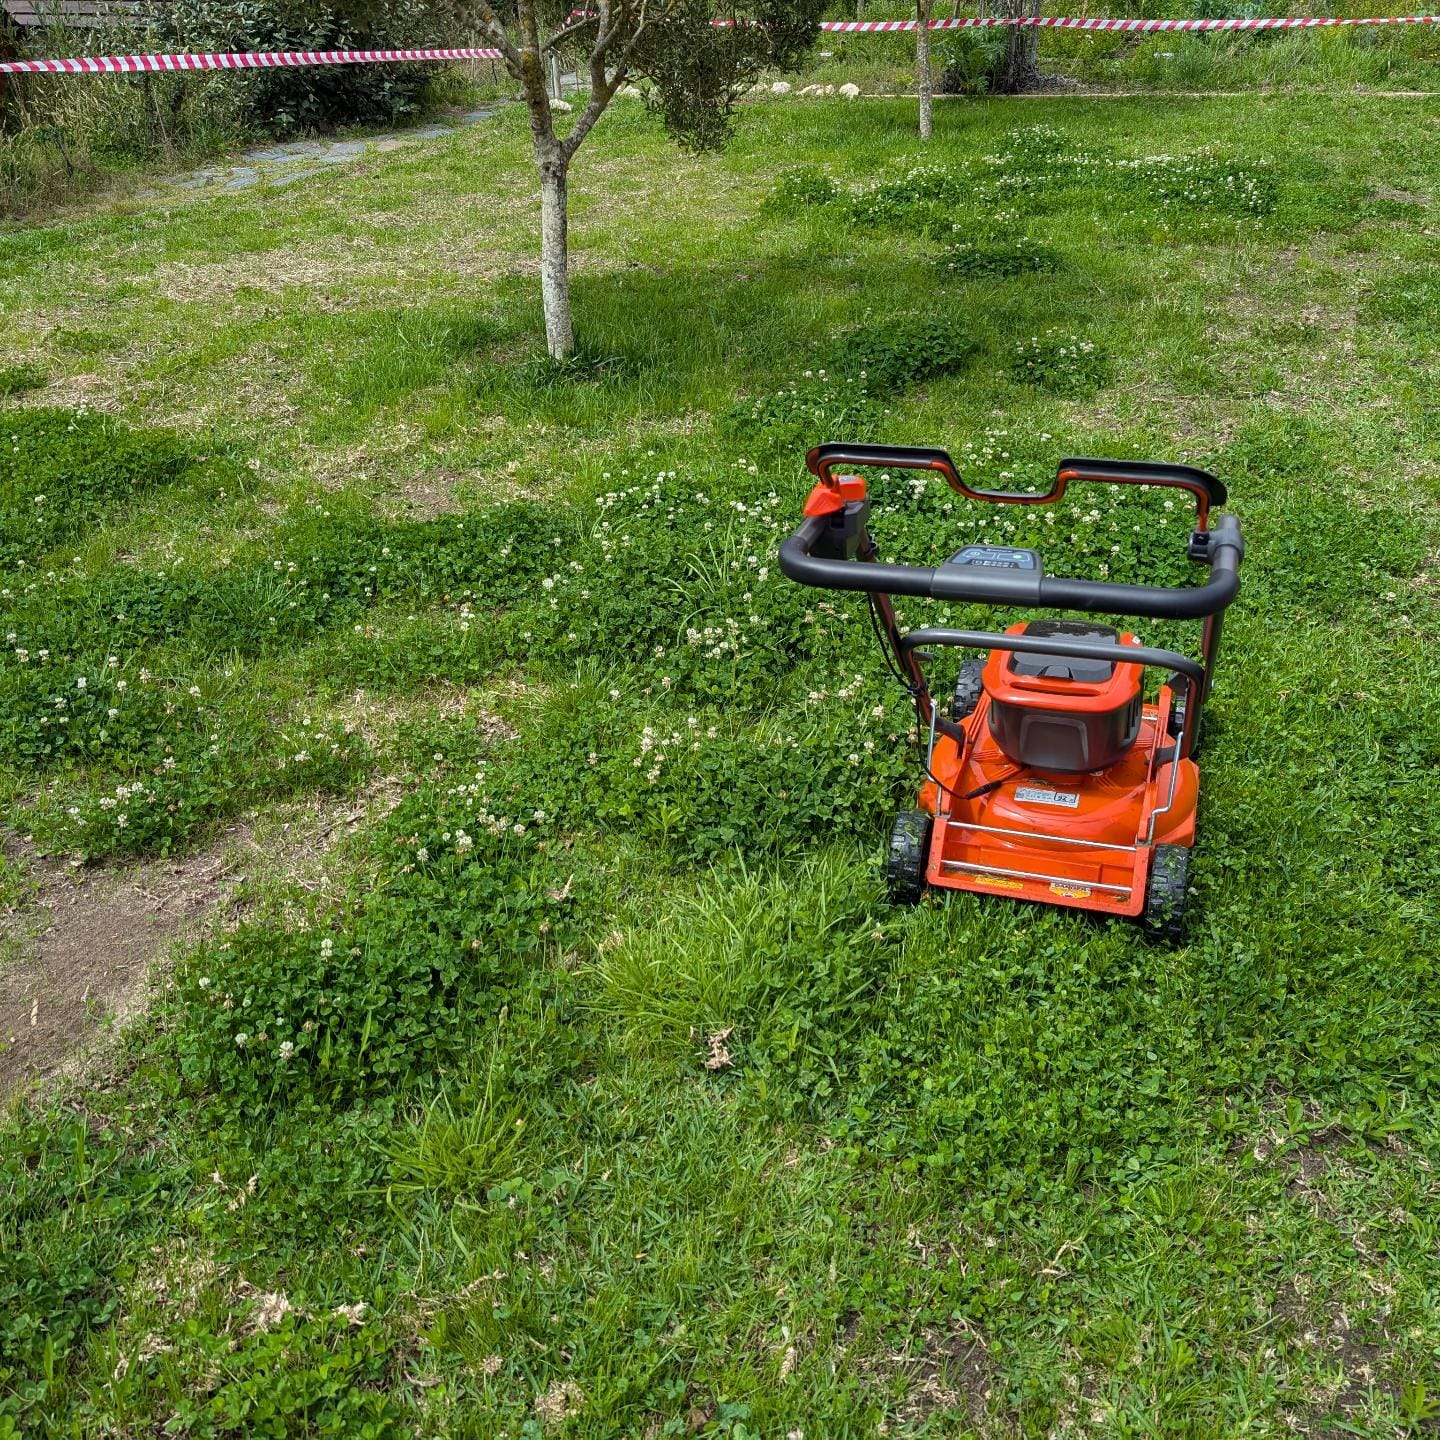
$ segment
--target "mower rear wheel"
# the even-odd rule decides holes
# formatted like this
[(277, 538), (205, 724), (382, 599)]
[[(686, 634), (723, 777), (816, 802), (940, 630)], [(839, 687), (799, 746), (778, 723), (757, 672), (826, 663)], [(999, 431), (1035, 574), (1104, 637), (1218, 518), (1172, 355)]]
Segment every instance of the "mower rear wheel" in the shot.
[(1145, 936), (1152, 941), (1171, 944), (1180, 943), (1184, 935), (1184, 911), (1188, 891), (1189, 847), (1174, 845), (1160, 845), (1155, 849), (1146, 896), (1146, 906), (1142, 918), (1142, 926)]
[(892, 903), (910, 905), (918, 903), (923, 893), (933, 821), (931, 816), (915, 810), (900, 811), (894, 824), (889, 848), (886, 872), (887, 890)]
[(983, 678), (984, 662), (978, 659), (970, 659), (962, 663), (956, 683), (951, 706), (951, 718), (958, 723), (973, 713), (983, 694)]

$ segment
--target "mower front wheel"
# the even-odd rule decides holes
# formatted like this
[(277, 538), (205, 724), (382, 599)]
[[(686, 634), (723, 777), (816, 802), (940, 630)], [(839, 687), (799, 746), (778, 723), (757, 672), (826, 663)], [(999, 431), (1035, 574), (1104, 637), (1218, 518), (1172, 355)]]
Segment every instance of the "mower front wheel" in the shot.
[(1175, 845), (1160, 845), (1155, 849), (1146, 896), (1146, 906), (1142, 918), (1142, 928), (1147, 939), (1159, 943), (1176, 944), (1182, 941), (1184, 934), (1184, 910), (1188, 891), (1189, 847)]
[(910, 905), (917, 904), (923, 894), (933, 821), (931, 816), (915, 810), (904, 810), (897, 815), (890, 842), (886, 873), (887, 890), (892, 903)]

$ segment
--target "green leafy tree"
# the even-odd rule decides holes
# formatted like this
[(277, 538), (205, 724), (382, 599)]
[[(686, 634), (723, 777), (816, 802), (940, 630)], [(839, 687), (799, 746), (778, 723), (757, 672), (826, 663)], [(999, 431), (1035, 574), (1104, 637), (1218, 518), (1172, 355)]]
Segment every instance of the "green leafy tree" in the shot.
[[(736, 100), (765, 69), (794, 70), (815, 40), (824, 0), (746, 0), (723, 9), (711, 0), (599, 0), (596, 12), (567, 17), (568, 8), (551, 0), (514, 0), (514, 10), (502, 10), (498, 0), (476, 0), (477, 14), (490, 42), (498, 48), (527, 105), (541, 194), (541, 278), (548, 352), (561, 361), (575, 349), (568, 266), (568, 177), (576, 153), (615, 95), (626, 85), (642, 81), (645, 103), (681, 145), (695, 151), (720, 149), (730, 134)], [(557, 127), (557, 110), (548, 93), (546, 71), (551, 54), (572, 56), (589, 83), (588, 98), (563, 134)]]

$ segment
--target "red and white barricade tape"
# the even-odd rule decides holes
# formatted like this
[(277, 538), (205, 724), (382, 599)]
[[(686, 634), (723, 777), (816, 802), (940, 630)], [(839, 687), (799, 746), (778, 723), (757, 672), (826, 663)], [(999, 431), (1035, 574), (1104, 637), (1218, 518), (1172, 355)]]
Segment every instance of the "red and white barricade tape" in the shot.
[(306, 67), (426, 61), (493, 60), (501, 58), (500, 50), (492, 48), (465, 47), (392, 50), (351, 50), (86, 56), (62, 59), (0, 61), (0, 74), (115, 74)]
[[(493, 60), (503, 58), (498, 48), (468, 47), (391, 50), (355, 50), (86, 56), (60, 59), (0, 61), (0, 74), (120, 74), (303, 67), (428, 61)], [(1440, 15), (1349, 17), (1188, 19), (1088, 18), (1043, 16), (942, 18), (929, 21), (929, 29), (938, 31), (993, 27), (1047, 28), (1145, 33), (1276, 30), (1440, 23)], [(827, 33), (856, 34), (911, 32), (919, 27), (916, 19), (861, 21), (824, 21), (818, 27)], [(714, 24), (728, 27), (736, 22), (720, 20)], [(571, 18), (586, 18), (581, 11)]]
[[(1094, 31), (1158, 32), (1191, 31), (1240, 31), (1440, 23), (1440, 16), (1276, 18), (1175, 19), (1090, 18), (1038, 16), (1018, 17), (961, 17), (936, 19), (929, 22), (931, 31), (1000, 26), (1031, 28), (1055, 28)], [(819, 23), (822, 31), (837, 33), (880, 33), (912, 31), (919, 27), (916, 19), (886, 21), (827, 21)]]

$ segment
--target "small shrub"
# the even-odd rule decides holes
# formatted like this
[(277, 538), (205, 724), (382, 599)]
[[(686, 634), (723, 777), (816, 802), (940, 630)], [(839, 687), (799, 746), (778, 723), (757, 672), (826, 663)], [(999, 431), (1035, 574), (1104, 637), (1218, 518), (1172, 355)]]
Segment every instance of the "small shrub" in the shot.
[(942, 313), (923, 316), (909, 316), (864, 327), (843, 339), (838, 348), (837, 367), (846, 373), (864, 377), (873, 392), (885, 394), (897, 392), (923, 380), (960, 369), (974, 353), (978, 345), (966, 325)]
[(1054, 273), (1061, 268), (1061, 257), (1053, 248), (1024, 236), (1011, 239), (976, 239), (958, 240), (946, 246), (936, 260), (936, 266), (945, 277), (958, 279), (1001, 279), (1029, 273)]
[(531, 395), (562, 391), (578, 386), (596, 386), (609, 382), (630, 380), (640, 373), (641, 365), (630, 356), (593, 349), (582, 342), (570, 356), (558, 361), (547, 355), (530, 356), (494, 372), (490, 378), (499, 379), (514, 389)]
[[(166, 26), (177, 42), (204, 51), (375, 49), (446, 44), (451, 23), (440, 4), (409, 0), (381, 4), (376, 0), (328, 0), (312, 5), (301, 0), (178, 0), (166, 10)], [(431, 78), (424, 65), (358, 65), (306, 70), (266, 69), (251, 71), (231, 81), (232, 92), (239, 91), (241, 113), (255, 130), (277, 134), (356, 124), (386, 125), (416, 114), (422, 107)]]
[(830, 175), (817, 167), (805, 167), (785, 173), (780, 178), (773, 192), (764, 203), (765, 210), (782, 216), (830, 205), (840, 193), (839, 187)]
[[(1242, 19), (1249, 20), (1263, 17), (1273, 12), (1264, 0), (1194, 0), (1193, 15), (1195, 19)], [(1285, 36), (1286, 32), (1275, 30), (1252, 30), (1248, 31), (1204, 31), (1192, 32), (1193, 38), (1204, 43), (1219, 41), (1229, 47), (1255, 42), (1267, 44)]]
[(170, 1428), (186, 1434), (214, 1437), (362, 1437), (366, 1440), (403, 1440), (414, 1433), (411, 1415), (386, 1390), (393, 1382), (393, 1358), (383, 1326), (374, 1323), (355, 1328), (341, 1315), (308, 1316), (292, 1310), (272, 1329), (254, 1327), (246, 1338), (221, 1340), (193, 1330), (186, 1337), (199, 1352), (187, 1355), (199, 1373), (213, 1376), (207, 1383), (190, 1386), (174, 1400)]
[(32, 363), (23, 362), (0, 368), (0, 399), (20, 395), (43, 387), (48, 382), (45, 373)]
[(944, 165), (922, 164), (893, 179), (882, 181), (853, 193), (847, 201), (848, 216), (854, 223), (874, 225), (908, 225), (922, 228), (944, 209), (965, 199), (967, 194), (967, 178), (964, 172)]
[(885, 413), (864, 379), (833, 375), (824, 369), (809, 372), (777, 389), (738, 403), (727, 412), (726, 424), (734, 432), (743, 437), (757, 458), (801, 458), (813, 445), (842, 437), (853, 440), (870, 438)]
[(167, 431), (136, 431), (104, 415), (38, 408), (10, 411), (0, 418), (0, 570), (23, 566), (60, 543), (87, 531), (116, 503), (145, 491), (203, 475), (202, 466), (210, 466), (217, 475), (224, 466), (196, 458), (187, 443)]
[(1112, 368), (1108, 356), (1091, 341), (1051, 328), (1018, 344), (1008, 372), (1012, 380), (1060, 395), (1078, 395), (1093, 392), (1109, 383)]
[(1434, 331), (1440, 327), (1440, 281), (1432, 269), (1422, 269), (1389, 276), (1378, 282), (1363, 303), (1362, 312), (1369, 321), (1385, 324), (1394, 324), (1408, 331)]
[(160, 1206), (156, 1202), (175, 1179), (154, 1155), (140, 1154), (98, 1122), (95, 1129), (63, 1112), (17, 1110), (0, 1146), (0, 1436), (13, 1437), (45, 1432), (44, 1416), (70, 1365), (95, 1332), (104, 1330), (124, 1308), (123, 1276), (153, 1232)]
[(377, 839), (378, 869), (363, 909), (323, 931), (248, 926), (201, 947), (178, 971), (177, 1047), (186, 1080), (221, 1095), (236, 1116), (262, 1116), (292, 1106), (345, 1105), (366, 1094), (383, 1094), (466, 1054), (477, 1007), (495, 1013), (514, 996), (547, 947), (573, 945), (582, 933), (585, 883), (575, 859), (554, 843), (555, 824), (527, 798), (526, 808), (498, 813), (503, 798), (480, 785), (420, 787), (389, 819)]
[(1150, 201), (1166, 212), (1189, 210), (1242, 219), (1260, 219), (1274, 213), (1279, 195), (1275, 175), (1266, 167), (1249, 167), (1207, 146), (1183, 157), (1155, 157), (1140, 163), (1134, 170), (1135, 181)]
[(935, 55), (942, 69), (937, 88), (941, 94), (962, 95), (978, 95), (988, 92), (1005, 54), (1008, 41), (1005, 31), (999, 28), (975, 28), (953, 31), (934, 47)]

